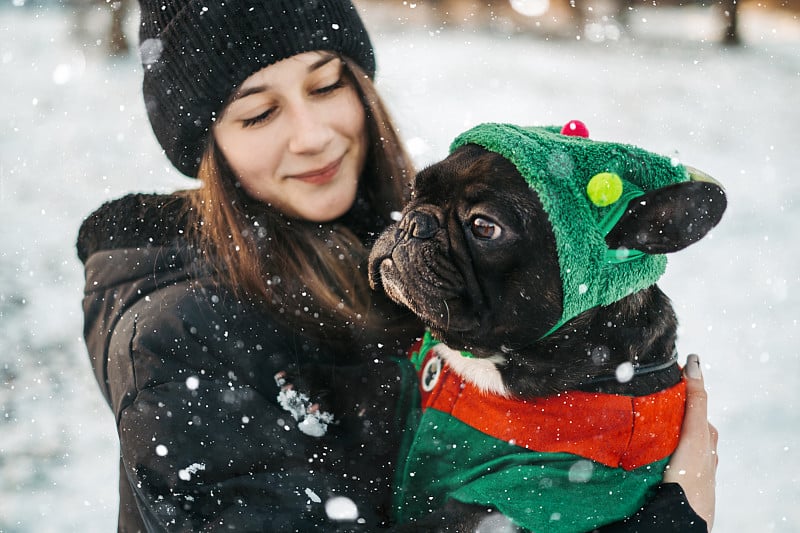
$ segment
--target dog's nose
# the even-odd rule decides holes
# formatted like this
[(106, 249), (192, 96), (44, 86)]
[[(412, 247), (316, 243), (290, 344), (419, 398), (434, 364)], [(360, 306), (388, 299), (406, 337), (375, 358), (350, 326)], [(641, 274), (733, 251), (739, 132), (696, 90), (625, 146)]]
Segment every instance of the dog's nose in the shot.
[(411, 237), (419, 239), (428, 239), (434, 236), (439, 227), (439, 222), (435, 215), (422, 211), (413, 211), (406, 214), (406, 230)]

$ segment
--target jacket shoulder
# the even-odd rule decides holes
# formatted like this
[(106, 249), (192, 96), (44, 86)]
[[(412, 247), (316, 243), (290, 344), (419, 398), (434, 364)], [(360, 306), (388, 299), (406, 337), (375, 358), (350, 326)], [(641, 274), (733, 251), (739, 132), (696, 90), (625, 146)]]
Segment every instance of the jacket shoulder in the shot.
[(115, 249), (159, 245), (166, 245), (182, 236), (187, 222), (186, 192), (180, 191), (172, 194), (131, 194), (105, 203), (85, 219), (79, 229), (76, 245), (78, 257), (84, 263), (95, 252)]
[(236, 301), (227, 290), (195, 280), (187, 280), (159, 288), (138, 299), (123, 312), (111, 331), (105, 356), (94, 358), (95, 373), (102, 373), (109, 401), (117, 418), (142, 392), (146, 395), (162, 394), (174, 384), (185, 385), (187, 377), (194, 375), (206, 380), (224, 383), (232, 380), (262, 393), (266, 388), (272, 394), (275, 374), (292, 366), (300, 354), (291, 339), (292, 334), (279, 325), (270, 315)]

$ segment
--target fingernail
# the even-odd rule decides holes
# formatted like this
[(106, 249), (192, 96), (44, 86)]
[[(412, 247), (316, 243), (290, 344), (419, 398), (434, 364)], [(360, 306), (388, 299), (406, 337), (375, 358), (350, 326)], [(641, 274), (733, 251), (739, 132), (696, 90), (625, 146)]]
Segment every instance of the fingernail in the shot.
[(689, 378), (694, 379), (702, 379), (702, 373), (699, 358), (696, 354), (690, 354), (687, 358), (686, 370), (686, 374)]

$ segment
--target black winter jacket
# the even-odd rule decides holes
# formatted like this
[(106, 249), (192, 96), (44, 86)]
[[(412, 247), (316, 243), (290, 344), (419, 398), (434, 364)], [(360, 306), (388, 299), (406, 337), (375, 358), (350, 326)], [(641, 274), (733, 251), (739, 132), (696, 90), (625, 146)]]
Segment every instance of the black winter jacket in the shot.
[[(107, 204), (83, 222), (78, 241), (79, 256), (85, 263), (86, 277), (84, 333), (96, 378), (115, 416), (120, 442), (120, 531), (186, 531), (209, 530), (266, 531), (375, 530), (383, 520), (398, 436), (335, 424), (322, 439), (299, 433), (292, 416), (280, 407), (274, 374), (306, 364), (340, 368), (361, 363), (351, 353), (341, 353), (287, 329), (254, 307), (241, 302), (215, 284), (209, 267), (197, 259), (181, 237), (180, 202), (176, 197), (135, 195)], [(344, 496), (357, 506), (359, 522), (340, 523), (328, 519), (324, 505), (336, 496)], [(334, 499), (334, 511), (347, 512), (349, 502)]]
[[(411, 408), (397, 403), (404, 399), (401, 366), (390, 362), (365, 367), (362, 359), (297, 333), (214, 283), (214, 271), (194, 254), (184, 239), (179, 196), (131, 195), (103, 206), (83, 222), (78, 239), (78, 255), (85, 265), (84, 334), (96, 379), (115, 417), (120, 442), (119, 531), (373, 531), (386, 527), (391, 497), (393, 466), (401, 439), (402, 420), (388, 414), (382, 422), (359, 421), (332, 425), (321, 439), (301, 433), (291, 415), (280, 406), (274, 374), (308, 364), (334, 369), (351, 368), (357, 373), (387, 373), (385, 392), (401, 415)], [(652, 504), (627, 522), (608, 527), (608, 531), (705, 531), (705, 524), (693, 513), (678, 485), (664, 485)], [(357, 520), (335, 520), (340, 513), (350, 516), (354, 504)]]

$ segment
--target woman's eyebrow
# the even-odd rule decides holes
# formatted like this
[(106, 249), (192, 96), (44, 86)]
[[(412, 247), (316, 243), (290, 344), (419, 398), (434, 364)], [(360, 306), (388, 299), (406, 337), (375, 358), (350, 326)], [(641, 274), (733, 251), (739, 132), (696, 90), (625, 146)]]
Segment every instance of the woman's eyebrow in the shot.
[(253, 94), (256, 94), (264, 91), (268, 89), (268, 85), (256, 85), (237, 90), (232, 96), (230, 100), (230, 104), (236, 101), (247, 97)]
[[(251, 95), (266, 91), (270, 87), (267, 83), (260, 85), (255, 85), (237, 90), (232, 96), (230, 101), (231, 103), (237, 100), (239, 100)], [(333, 60), (338, 59), (338, 56), (331, 54), (322, 57), (317, 61), (308, 66), (307, 71), (309, 73), (319, 69)]]
[(307, 69), (309, 73), (320, 68), (333, 60), (338, 59), (338, 56), (333, 54), (326, 54), (317, 61), (311, 64)]

